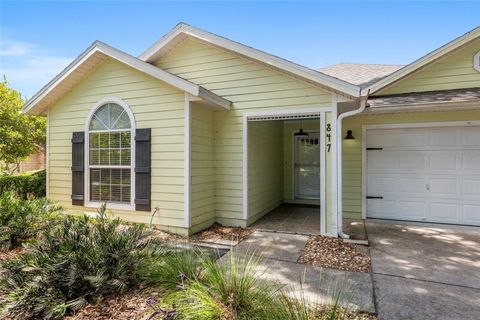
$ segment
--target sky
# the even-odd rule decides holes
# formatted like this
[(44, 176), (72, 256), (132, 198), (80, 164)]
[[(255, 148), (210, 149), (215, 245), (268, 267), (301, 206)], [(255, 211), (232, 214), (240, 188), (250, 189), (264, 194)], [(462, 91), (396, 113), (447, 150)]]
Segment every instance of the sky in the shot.
[(140, 54), (179, 22), (184, 22), (311, 68), (318, 68), (341, 62), (407, 64), (472, 29), (480, 25), (480, 1), (459, 2), (437, 1), (385, 1), (381, 2), (367, 1), (323, 1), (301, 2), (250, 1), (246, 2), (222, 1), (102, 1), (10, 1), (0, 0), (0, 75), (5, 75), (11, 86), (19, 91), (27, 98), (34, 94), (74, 59), (94, 41), (99, 40), (135, 56)]

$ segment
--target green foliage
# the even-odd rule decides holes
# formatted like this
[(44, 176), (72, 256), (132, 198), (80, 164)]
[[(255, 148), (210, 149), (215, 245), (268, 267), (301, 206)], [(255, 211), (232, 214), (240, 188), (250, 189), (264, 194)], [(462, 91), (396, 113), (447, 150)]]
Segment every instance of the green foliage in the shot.
[[(252, 252), (248, 252), (237, 258), (235, 251), (231, 251), (229, 256), (217, 261), (210, 257), (191, 250), (186, 250), (181, 253), (181, 259), (170, 258), (171, 265), (169, 269), (158, 269), (155, 275), (162, 287), (168, 284), (168, 289), (163, 299), (157, 304), (153, 305), (154, 312), (152, 318), (157, 316), (163, 319), (170, 319), (169, 315), (174, 314), (174, 319), (197, 320), (233, 319), (256, 320), (336, 320), (351, 319), (350, 314), (338, 306), (342, 290), (335, 290), (331, 295), (331, 302), (324, 305), (313, 304), (305, 298), (302, 283), (299, 297), (278, 283), (266, 281), (262, 279), (261, 257)], [(190, 272), (188, 276), (183, 274), (184, 270), (195, 270), (195, 272)], [(197, 271), (201, 265), (201, 272)]]
[(37, 242), (28, 247), (27, 253), (5, 263), (0, 285), (8, 293), (4, 306), (6, 312), (15, 317), (25, 319), (41, 318), (54, 319), (61, 318), (67, 311), (79, 309), (89, 303), (94, 303), (108, 295), (121, 293), (142, 283), (146, 277), (143, 274), (158, 264), (154, 261), (161, 255), (161, 244), (151, 237), (151, 233), (141, 225), (124, 226), (119, 219), (111, 219), (105, 215), (105, 206), (101, 207), (97, 220), (86, 216), (79, 217), (67, 216), (58, 226), (44, 232)]
[(45, 198), (39, 198), (21, 199), (16, 197), (10, 193), (3, 193), (0, 197), (0, 248), (12, 249), (19, 246), (24, 242), (31, 239), (47, 226), (52, 224), (58, 216), (59, 207), (46, 203)]
[(6, 192), (10, 192), (15, 194), (19, 197), (26, 200), (29, 196), (33, 196), (38, 198), (46, 196), (46, 170), (41, 170), (39, 171), (26, 173), (15, 175), (0, 175), (0, 195)]
[(17, 169), (20, 162), (24, 160), (30, 155), (37, 152), (45, 144), (46, 132), (46, 123), (45, 118), (26, 115), (21, 112), (24, 102), (19, 92), (9, 87), (8, 83), (5, 78), (0, 84), (0, 173), (11, 175)]

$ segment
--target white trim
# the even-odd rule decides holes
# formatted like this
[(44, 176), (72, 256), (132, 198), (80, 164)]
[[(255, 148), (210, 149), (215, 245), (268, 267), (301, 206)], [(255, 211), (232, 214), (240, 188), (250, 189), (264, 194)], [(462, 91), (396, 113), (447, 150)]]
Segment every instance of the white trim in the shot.
[[(89, 125), (95, 112), (102, 106), (108, 103), (114, 103), (120, 105), (129, 116), (131, 127), (129, 131), (131, 132), (131, 150), (130, 183), (130, 204), (108, 203), (107, 201), (107, 208), (134, 211), (135, 209), (135, 137), (136, 123), (134, 115), (129, 105), (124, 101), (121, 98), (112, 96), (103, 98), (97, 101), (88, 114), (84, 129), (84, 198), (84, 207), (99, 208), (102, 202), (90, 201), (90, 180), (89, 149)], [(115, 166), (115, 168), (120, 168), (124, 166)], [(101, 166), (105, 168), (110, 166)]]
[(366, 125), (362, 125), (362, 190), (361, 194), (362, 200), (362, 219), (367, 219), (367, 207), (366, 203), (367, 191), (368, 186), (367, 183), (367, 131), (374, 129), (397, 129), (420, 128), (429, 128), (452, 127), (463, 127), (480, 126), (480, 120), (473, 121), (456, 121), (434, 122), (403, 123), (383, 124)]
[(321, 236), (326, 234), (326, 203), (327, 205), (326, 196), (326, 119), (325, 112), (322, 112), (319, 120), (320, 130), (320, 184), (320, 232)]
[(480, 120), (476, 120), (472, 121), (452, 121), (430, 122), (406, 123), (379, 124), (369, 125), (364, 125), (366, 130), (373, 129), (385, 129), (408, 128), (426, 128), (430, 127), (434, 128), (439, 127), (457, 127), (480, 126)]
[[(343, 148), (341, 144), (337, 149), (337, 128), (338, 106), (338, 97), (336, 94), (332, 94), (331, 103), (332, 112), (331, 123), (332, 128), (331, 135), (331, 151), (333, 155), (332, 160), (332, 184), (333, 182), (332, 191), (332, 195), (331, 199), (332, 203), (332, 211), (333, 217), (332, 222), (332, 234), (337, 235), (338, 233), (338, 228), (339, 224), (338, 219), (338, 196), (342, 196), (342, 193), (338, 193), (338, 173), (337, 168), (338, 148)], [(325, 228), (325, 234), (327, 231)]]
[(190, 198), (191, 194), (191, 112), (190, 97), (188, 93), (185, 93), (184, 108), (184, 224), (186, 228), (191, 228), (191, 200)]
[(478, 71), (479, 73), (480, 71), (480, 50), (478, 53), (474, 55), (473, 61), (473, 65), (474, 69)]
[(45, 160), (46, 180), (46, 197), (48, 200), (49, 196), (49, 192), (50, 186), (49, 188), (50, 180), (50, 162), (49, 164), (50, 157), (49, 152), (50, 154), (50, 108), (47, 109), (46, 118), (46, 141), (45, 156)]
[(25, 113), (31, 112), (34, 107), (72, 73), (95, 53), (99, 52), (106, 56), (113, 58), (136, 69), (162, 81), (184, 91), (196, 96), (200, 97), (209, 102), (220, 106), (226, 109), (230, 108), (231, 102), (199, 86), (180, 77), (165, 71), (108, 45), (97, 40), (60, 73), (30, 99), (26, 103), (22, 111)]
[[(242, 156), (243, 196), (242, 202), (243, 206), (243, 214), (242, 216), (244, 220), (248, 220), (248, 198), (249, 194), (248, 187), (248, 125), (249, 117), (262, 116), (272, 116), (276, 115), (280, 116), (285, 115), (291, 115), (296, 113), (303, 114), (313, 113), (313, 112), (317, 113), (320, 120), (320, 125), (325, 122), (325, 112), (329, 112), (331, 111), (329, 107), (320, 107), (316, 108), (282, 109), (250, 112), (243, 113), (242, 118), (242, 150), (243, 154)], [(325, 139), (325, 130), (322, 131), (322, 127), (320, 127), (320, 136), (321, 144), (320, 148), (321, 156), (320, 160), (321, 162), (321, 172), (323, 169), (323, 175), (320, 174), (321, 191), (320, 204), (320, 219), (325, 219), (326, 211), (325, 205), (326, 201), (325, 196), (326, 192), (325, 187), (326, 181), (325, 170), (326, 172)]]
[[(299, 119), (309, 115), (314, 114), (317, 118), (321, 112), (327, 112), (331, 111), (331, 107), (322, 107), (303, 108), (291, 109), (278, 109), (274, 110), (254, 111), (246, 112), (242, 114), (248, 118), (259, 117), (266, 117), (270, 116), (275, 117), (273, 116), (281, 117), (285, 116), (298, 115)], [(284, 120), (283, 118), (278, 120)]]
[(219, 47), (263, 63), (269, 66), (295, 75), (316, 83), (332, 91), (345, 94), (352, 97), (359, 97), (360, 92), (360, 88), (355, 85), (319, 72), (267, 53), (225, 38), (217, 35), (191, 26), (184, 23), (180, 23), (155, 43), (138, 57), (143, 61), (152, 62), (156, 59), (162, 49), (168, 47), (174, 41), (176, 37), (181, 35), (191, 37), (211, 45)]
[(249, 192), (248, 187), (248, 117), (245, 113), (242, 120), (242, 149), (243, 153), (242, 162), (243, 190), (243, 197), (242, 201), (243, 207), (243, 219), (248, 220), (248, 210), (249, 212), (248, 203)]
[(361, 96), (368, 95), (369, 92), (374, 93), (389, 86), (403, 78), (422, 68), (431, 63), (435, 62), (449, 53), (459, 48), (468, 44), (472, 41), (480, 37), (480, 26), (455, 39), (446, 44), (411, 63), (379, 81), (366, 88), (362, 89)]

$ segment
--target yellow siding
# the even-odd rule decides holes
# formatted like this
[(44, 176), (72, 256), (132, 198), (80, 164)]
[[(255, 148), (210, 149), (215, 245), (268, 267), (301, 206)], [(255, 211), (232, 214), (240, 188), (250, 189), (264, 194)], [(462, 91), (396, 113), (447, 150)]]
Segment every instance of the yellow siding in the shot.
[(362, 125), (377, 124), (405, 123), (424, 122), (460, 121), (465, 120), (480, 120), (480, 111), (458, 111), (454, 112), (411, 113), (383, 115), (357, 116), (345, 119), (343, 125), (343, 137), (348, 129), (352, 130), (355, 140), (343, 140), (343, 203), (344, 217), (361, 218), (361, 207), (362, 201), (361, 197), (362, 179)]
[(214, 166), (214, 115), (212, 111), (201, 105), (193, 104), (191, 111), (191, 149), (191, 210), (192, 232), (194, 232), (209, 226), (215, 222), (215, 205), (214, 201), (215, 191)]
[[(70, 198), (71, 188), (71, 137), (73, 131), (84, 131), (88, 113), (99, 99), (114, 96), (123, 99), (131, 108), (135, 116), (137, 128), (152, 128), (152, 208), (159, 207), (159, 212), (152, 222), (166, 229), (185, 233), (183, 215), (184, 181), (184, 93), (162, 82), (115, 61), (108, 59), (50, 109), (49, 118), (50, 123), (49, 132), (49, 197), (73, 212), (94, 211), (90, 208), (72, 207)], [(114, 210), (114, 214), (131, 221), (149, 223), (151, 213)]]
[(282, 121), (255, 121), (249, 123), (249, 128), (248, 133), (250, 142), (248, 147), (249, 181), (249, 201), (248, 205), (249, 209), (249, 223), (253, 222), (279, 205), (283, 202), (283, 142), (281, 138), (283, 134), (283, 125)]
[[(294, 142), (293, 138), (294, 132), (298, 131), (300, 127), (300, 121), (286, 121), (284, 124), (283, 136), (284, 140), (284, 198), (285, 202), (294, 203), (298, 203), (319, 204), (319, 201), (311, 200), (295, 200), (294, 187)], [(307, 132), (319, 132), (320, 120), (317, 119), (313, 120), (302, 120), (302, 128)]]
[(191, 39), (186, 41), (155, 63), (162, 68), (200, 85), (233, 102), (232, 110), (215, 112), (215, 185), (216, 189), (215, 202), (217, 220), (223, 223), (241, 225), (246, 223), (242, 218), (242, 115), (246, 111), (288, 108), (315, 107), (331, 107), (331, 97), (330, 93), (294, 78), (273, 70), (261, 64)]
[(377, 93), (379, 95), (384, 95), (404, 93), (426, 91), (467, 88), (472, 87), (480, 87), (480, 73), (473, 68), (473, 56), (480, 51), (480, 39), (475, 41), (471, 44), (454, 52), (435, 63), (420, 70), (391, 86), (384, 89)]

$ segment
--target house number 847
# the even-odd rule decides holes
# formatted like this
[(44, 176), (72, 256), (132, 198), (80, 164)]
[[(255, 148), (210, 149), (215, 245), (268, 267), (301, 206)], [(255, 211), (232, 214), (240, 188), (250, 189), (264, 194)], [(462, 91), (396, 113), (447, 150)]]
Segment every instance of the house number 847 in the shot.
[(331, 125), (332, 124), (328, 123), (326, 125), (326, 143), (327, 152), (330, 152), (331, 148)]

